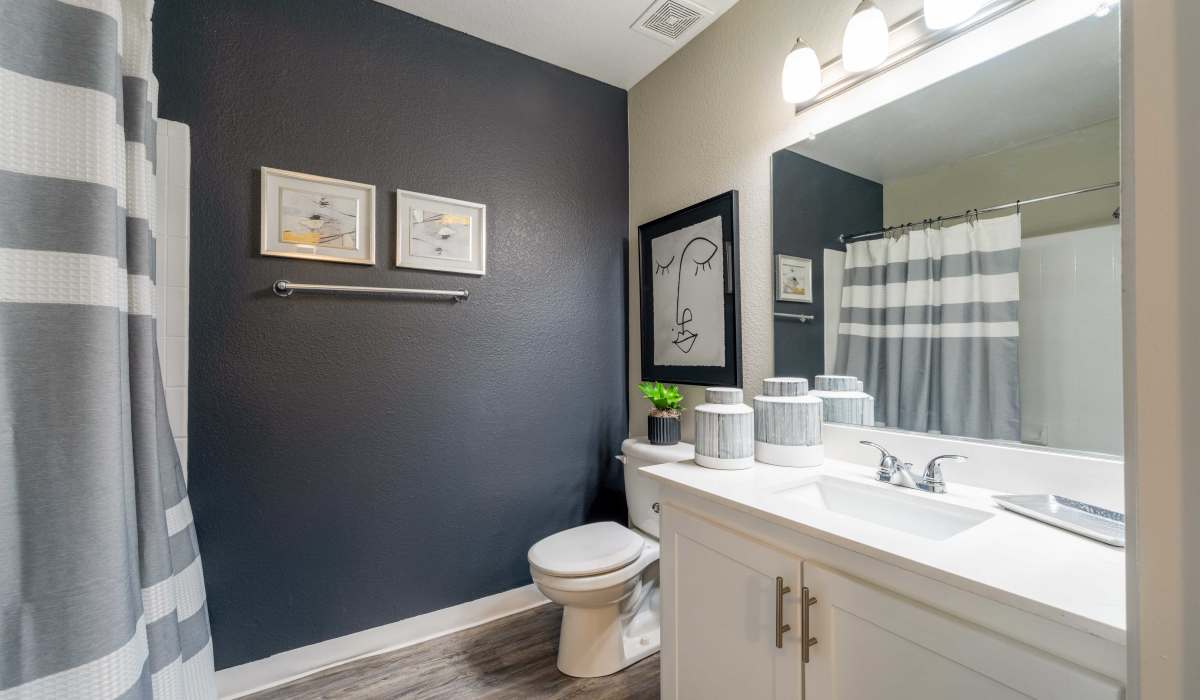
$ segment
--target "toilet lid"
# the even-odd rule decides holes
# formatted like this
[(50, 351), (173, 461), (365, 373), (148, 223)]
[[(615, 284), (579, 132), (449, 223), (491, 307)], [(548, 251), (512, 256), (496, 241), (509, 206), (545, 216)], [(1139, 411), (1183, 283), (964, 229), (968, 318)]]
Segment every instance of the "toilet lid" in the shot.
[(633, 562), (640, 554), (645, 543), (642, 537), (613, 521), (586, 524), (545, 537), (530, 548), (528, 555), (531, 565), (552, 575), (567, 577), (589, 576), (612, 571)]

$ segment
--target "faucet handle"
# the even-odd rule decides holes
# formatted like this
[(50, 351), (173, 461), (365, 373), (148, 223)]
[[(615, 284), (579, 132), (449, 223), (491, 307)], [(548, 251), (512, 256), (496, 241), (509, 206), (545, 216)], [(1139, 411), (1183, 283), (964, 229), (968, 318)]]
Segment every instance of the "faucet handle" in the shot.
[(890, 481), (893, 474), (897, 471), (899, 463), (899, 459), (890, 453), (887, 449), (880, 445), (871, 441), (861, 440), (860, 444), (877, 449), (880, 453), (879, 469), (876, 477), (881, 481)]
[(962, 462), (967, 461), (967, 457), (961, 455), (949, 454), (936, 456), (928, 462), (920, 483), (920, 487), (924, 490), (934, 493), (945, 493), (945, 483), (941, 466), (943, 460)]

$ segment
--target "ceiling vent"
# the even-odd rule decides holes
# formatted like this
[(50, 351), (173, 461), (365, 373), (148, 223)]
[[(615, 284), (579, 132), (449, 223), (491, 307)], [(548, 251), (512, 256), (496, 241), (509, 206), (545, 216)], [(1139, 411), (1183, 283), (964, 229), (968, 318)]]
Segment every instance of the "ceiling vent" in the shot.
[(692, 35), (704, 24), (704, 20), (712, 14), (710, 10), (687, 0), (656, 0), (631, 27), (635, 30), (670, 45), (680, 44)]

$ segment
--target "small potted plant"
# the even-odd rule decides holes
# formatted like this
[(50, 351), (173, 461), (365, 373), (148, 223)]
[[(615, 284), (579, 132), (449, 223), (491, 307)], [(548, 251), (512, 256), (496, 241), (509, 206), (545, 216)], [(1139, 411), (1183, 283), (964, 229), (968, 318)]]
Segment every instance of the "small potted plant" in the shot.
[(671, 445), (679, 443), (681, 432), (682, 397), (678, 387), (674, 385), (667, 387), (659, 382), (643, 382), (638, 387), (645, 398), (651, 402), (653, 406), (648, 415), (648, 435), (652, 445)]

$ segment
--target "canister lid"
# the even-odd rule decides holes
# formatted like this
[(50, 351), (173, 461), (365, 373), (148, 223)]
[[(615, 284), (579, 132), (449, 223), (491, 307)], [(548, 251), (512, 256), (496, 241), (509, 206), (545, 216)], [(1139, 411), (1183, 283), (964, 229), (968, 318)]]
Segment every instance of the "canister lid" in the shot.
[(742, 403), (743, 399), (743, 394), (742, 389), (734, 387), (711, 387), (705, 389), (705, 399), (707, 403), (724, 404), (735, 404)]
[(804, 396), (808, 391), (808, 383), (807, 379), (798, 377), (772, 377), (763, 380), (763, 393), (767, 396)]

